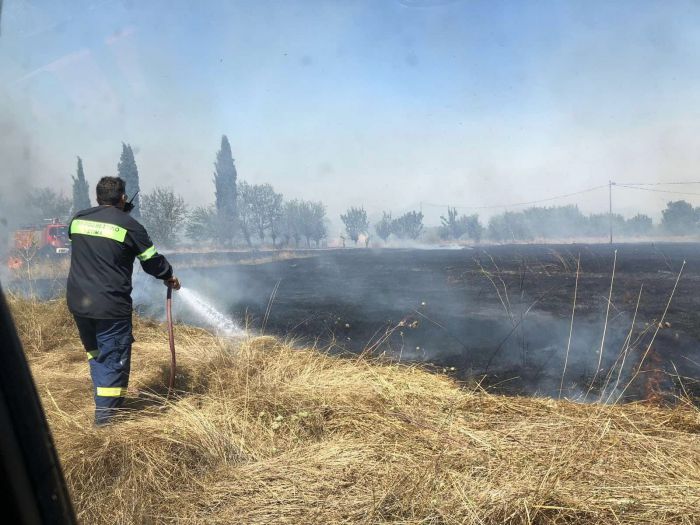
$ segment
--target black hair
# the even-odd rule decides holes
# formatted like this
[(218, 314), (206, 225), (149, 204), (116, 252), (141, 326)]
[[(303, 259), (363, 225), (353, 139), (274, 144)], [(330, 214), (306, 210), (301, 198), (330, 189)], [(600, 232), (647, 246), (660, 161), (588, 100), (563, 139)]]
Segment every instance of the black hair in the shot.
[(118, 205), (122, 197), (125, 193), (125, 181), (119, 177), (111, 177), (107, 176), (100, 179), (96, 187), (96, 194), (98, 205)]

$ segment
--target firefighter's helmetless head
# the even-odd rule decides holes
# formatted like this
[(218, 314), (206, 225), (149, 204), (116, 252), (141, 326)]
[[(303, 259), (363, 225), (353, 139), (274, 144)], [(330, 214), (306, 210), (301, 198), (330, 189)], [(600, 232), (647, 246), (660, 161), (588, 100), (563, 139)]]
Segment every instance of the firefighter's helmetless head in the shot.
[(107, 176), (100, 179), (96, 187), (96, 196), (98, 205), (107, 205), (114, 206), (120, 209), (124, 209), (127, 199), (125, 181), (119, 177), (113, 177)]

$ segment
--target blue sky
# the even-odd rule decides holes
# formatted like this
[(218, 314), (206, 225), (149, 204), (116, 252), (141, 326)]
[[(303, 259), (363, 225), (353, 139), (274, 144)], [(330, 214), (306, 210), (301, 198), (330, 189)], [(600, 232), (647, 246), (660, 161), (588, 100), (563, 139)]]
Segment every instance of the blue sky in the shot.
[[(83, 157), (89, 181), (115, 172), (121, 140), (134, 145), (144, 188), (171, 185), (194, 205), (213, 201), (212, 166), (222, 133), (230, 138), (240, 178), (253, 182), (270, 182), (287, 196), (322, 199), (335, 217), (349, 205), (364, 205), (371, 214), (417, 208), (421, 201), (459, 205), (486, 205), (533, 200), (608, 182), (698, 180), (700, 121), (700, 5), (696, 2), (608, 2), (427, 0), (187, 2), (5, 0), (0, 43), (0, 133), (5, 139), (3, 177), (44, 185), (56, 179), (67, 192), (77, 155)], [(646, 207), (656, 215), (672, 195), (617, 190), (615, 206), (628, 215)], [(560, 202), (578, 202), (585, 211), (604, 211), (608, 195), (595, 192)], [(445, 210), (426, 208), (426, 214), (434, 219)]]

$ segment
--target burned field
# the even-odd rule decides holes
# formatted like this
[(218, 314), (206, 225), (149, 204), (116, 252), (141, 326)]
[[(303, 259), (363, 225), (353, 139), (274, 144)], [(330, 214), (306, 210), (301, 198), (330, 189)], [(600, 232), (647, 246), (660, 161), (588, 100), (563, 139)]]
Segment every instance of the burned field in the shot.
[[(338, 250), (319, 252), (313, 257), (246, 266), (237, 265), (182, 271), (183, 280), (202, 291), (239, 320), (246, 319), (251, 328), (323, 347), (331, 344), (332, 351), (387, 353), (391, 358), (426, 362), (451, 371), (461, 379), (483, 381), (483, 385), (500, 392), (560, 396), (589, 400), (668, 399), (680, 394), (697, 395), (700, 372), (700, 317), (697, 311), (700, 246), (693, 244), (623, 244), (619, 245), (516, 245), (454, 250)], [(649, 347), (685, 259), (686, 265), (660, 329)], [(617, 254), (610, 305), (607, 309), (616, 250)], [(574, 290), (577, 294), (572, 326)], [(578, 284), (575, 273), (580, 256)]]
[[(594, 400), (672, 400), (674, 396), (700, 396), (700, 314), (696, 305), (700, 291), (700, 244), (593, 244), (485, 246), (471, 249), (335, 250), (293, 252), (279, 260), (260, 251), (251, 264), (249, 255), (169, 254), (185, 285), (250, 329), (339, 353), (367, 351), (394, 359), (431, 364), (465, 381), (478, 381), (490, 391)], [(134, 293), (136, 311), (156, 317), (162, 315), (162, 286), (137, 272)], [(62, 293), (64, 279), (38, 279), (31, 287), (46, 297)], [(177, 318), (184, 322), (211, 327), (175, 298)], [(683, 272), (662, 323), (663, 315), (684, 261)], [(19, 290), (28, 285), (17, 281), (12, 287)]]

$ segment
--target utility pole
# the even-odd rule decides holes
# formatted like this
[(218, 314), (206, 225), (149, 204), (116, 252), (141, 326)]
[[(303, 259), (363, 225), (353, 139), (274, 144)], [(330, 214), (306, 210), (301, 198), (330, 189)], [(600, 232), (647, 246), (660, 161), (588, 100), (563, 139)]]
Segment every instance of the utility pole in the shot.
[(613, 242), (613, 229), (612, 206), (612, 187), (613, 183), (610, 179), (609, 182), (609, 226), (610, 240), (610, 244), (614, 243)]

